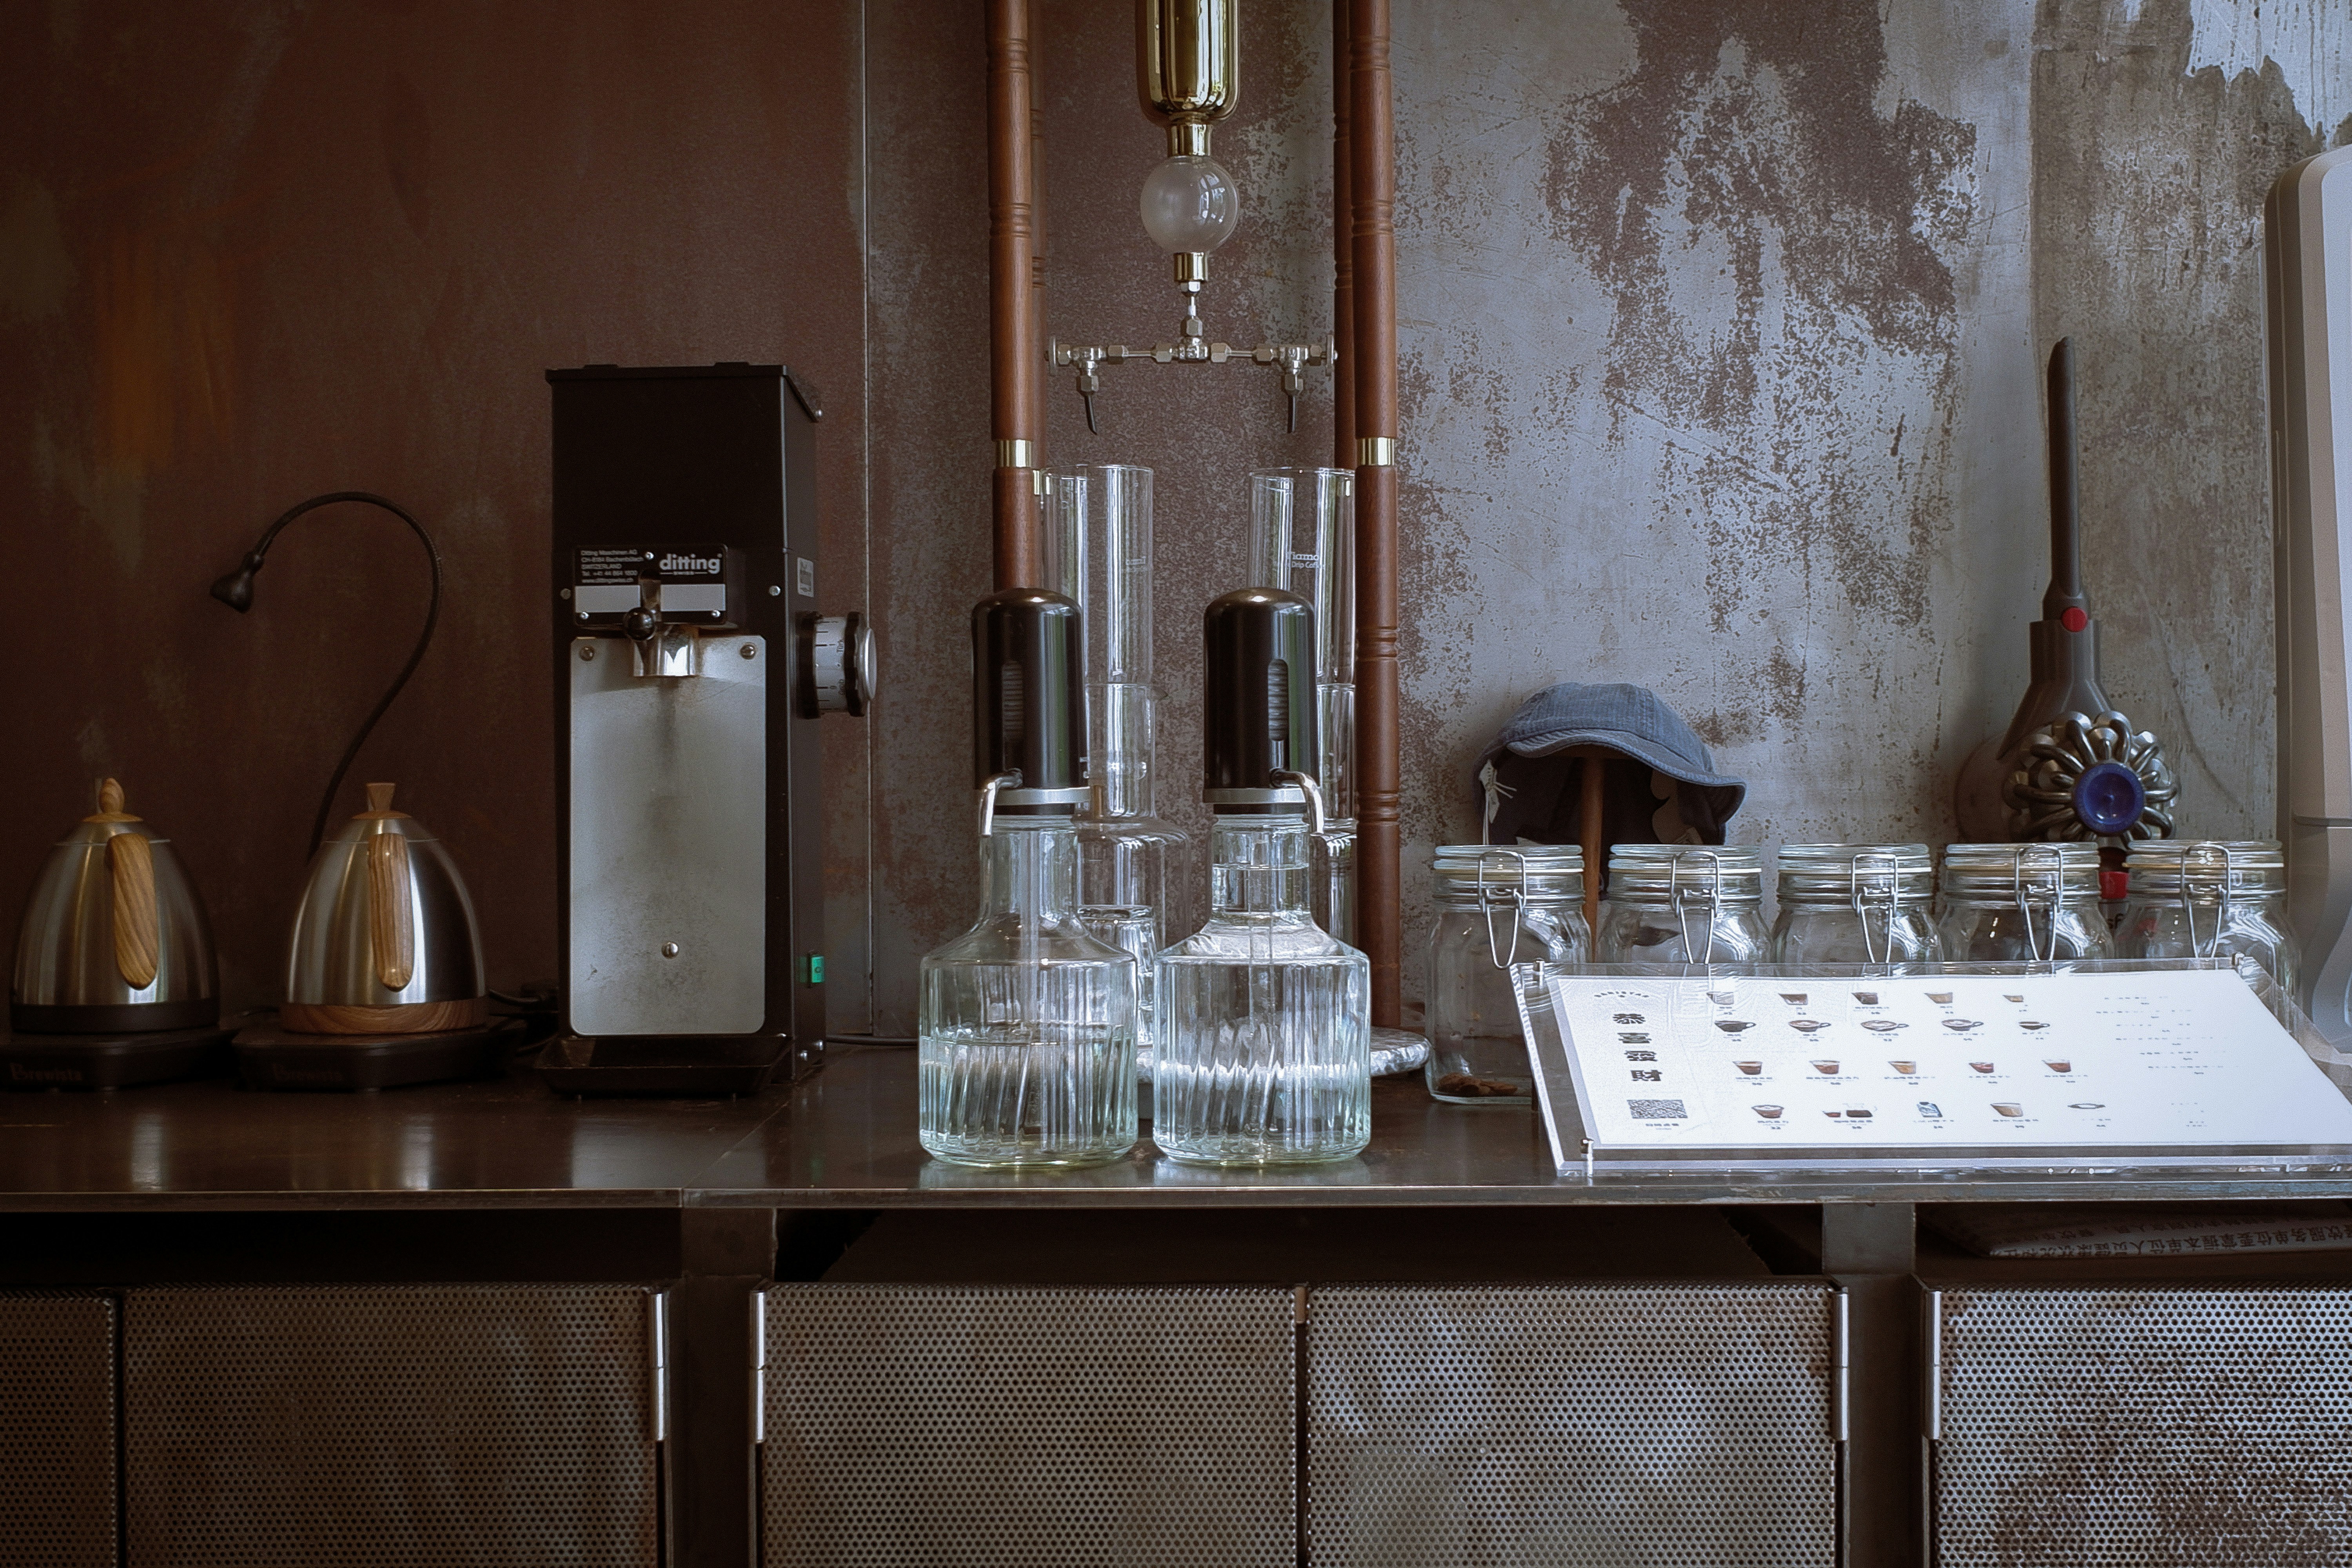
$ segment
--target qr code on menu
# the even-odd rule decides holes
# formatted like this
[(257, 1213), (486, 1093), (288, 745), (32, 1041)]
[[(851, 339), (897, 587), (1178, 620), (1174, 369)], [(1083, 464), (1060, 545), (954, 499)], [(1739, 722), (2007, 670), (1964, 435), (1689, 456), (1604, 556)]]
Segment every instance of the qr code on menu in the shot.
[(1629, 1100), (1628, 1103), (1631, 1113), (1635, 1119), (1656, 1120), (1686, 1119), (1687, 1115), (1685, 1100)]

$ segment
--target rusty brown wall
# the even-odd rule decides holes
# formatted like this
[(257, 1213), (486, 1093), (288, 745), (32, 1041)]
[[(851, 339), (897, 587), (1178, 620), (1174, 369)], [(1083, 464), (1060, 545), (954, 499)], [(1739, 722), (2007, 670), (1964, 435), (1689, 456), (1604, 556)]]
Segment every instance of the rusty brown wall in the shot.
[(316, 797), (349, 734), (405, 655), (424, 605), (424, 563), (399, 523), (353, 508), (305, 519), (278, 542), (244, 619), (205, 593), (278, 510), (316, 491), (377, 489), (411, 507), (438, 537), (449, 580), (437, 644), (352, 775), (399, 781), (401, 801), (449, 841), (473, 888), (497, 984), (553, 973), (553, 853), (547, 663), (548, 366), (785, 359), (828, 392), (822, 452), (829, 602), (856, 603), (864, 536), (857, 12), (823, 0), (548, 0), (544, 3), (69, 4), (0, 7), (0, 522), (16, 571), (19, 659), (5, 679), (7, 767), (0, 785), (0, 899), (7, 929), (50, 837), (84, 811), (93, 777), (119, 773), (133, 806), (177, 840), (213, 911), (232, 1003), (269, 998)]
[[(420, 574), (395, 526), (358, 516), (310, 521), (277, 552), (243, 623), (202, 593), (271, 514), (313, 489), (364, 485), (409, 500), (441, 531), (453, 582), (442, 643), (364, 763), (460, 847), (502, 983), (549, 970), (552, 950), (544, 656), (545, 365), (778, 357), (809, 370), (828, 395), (821, 437), (827, 608), (871, 607), (883, 633), (884, 697), (869, 727), (829, 720), (835, 1027), (865, 1027), (868, 928), (879, 1030), (911, 1028), (916, 960), (970, 917), (965, 613), (989, 582), (983, 68), (976, 4), (234, 4), (200, 7), (61, 4), (0, 10), (0, 512), (14, 557), (43, 563), (9, 679), (0, 898), (12, 901), (96, 772), (112, 769), (187, 848), (221, 924), (234, 995), (264, 995), (315, 789), (415, 624)], [(1950, 775), (2015, 703), (2043, 574), (2037, 363), (2059, 331), (2084, 349), (2084, 499), (2111, 691), (2174, 742), (2197, 831), (2252, 832), (2270, 819), (2270, 655), (2254, 235), (2263, 184), (2322, 135), (2352, 76), (2336, 31), (2283, 69), (2234, 33), (2224, 0), (1570, 0), (1401, 4), (1397, 23), (1409, 889), (1430, 845), (1475, 834), (1466, 764), (1525, 693), (1558, 679), (1634, 679), (1662, 690), (1755, 788), (1735, 840), (1951, 836)], [(1109, 370), (1094, 437), (1065, 374), (1051, 378), (1050, 461), (1140, 461), (1158, 472), (1163, 809), (1197, 831), (1198, 611), (1241, 571), (1245, 472), (1328, 452), (1328, 383), (1317, 375), (1294, 437), (1266, 372), (1132, 364)], [(1125, 5), (1041, 0), (1051, 331), (1069, 341), (1151, 342), (1173, 335), (1177, 299), (1135, 216), (1135, 190), (1163, 150), (1135, 108)], [(1211, 335), (1244, 345), (1328, 329), (1328, 7), (1318, 0), (1246, 0), (1242, 106), (1216, 137), (1247, 204), (1205, 300)]]

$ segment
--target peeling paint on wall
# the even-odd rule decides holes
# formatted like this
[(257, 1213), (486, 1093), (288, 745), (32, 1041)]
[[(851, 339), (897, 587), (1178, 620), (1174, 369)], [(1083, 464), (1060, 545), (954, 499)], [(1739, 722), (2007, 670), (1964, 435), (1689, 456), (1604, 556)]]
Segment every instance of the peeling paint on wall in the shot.
[[(2189, 0), (2190, 32), (2186, 71), (2190, 74), (2216, 67), (2229, 79), (2274, 67), (2304, 120), (2323, 134), (2352, 117), (2352, 76), (2346, 64), (2352, 57), (2352, 7), (2337, 0)], [(2120, 20), (2127, 28), (2138, 23), (2151, 0), (2122, 0)]]
[[(1408, 610), (1408, 829), (1413, 850), (1474, 835), (1469, 760), (1526, 693), (1559, 679), (1624, 679), (1658, 689), (1753, 787), (1733, 840), (1948, 837), (1949, 770), (1990, 721), (1976, 624), (1989, 604), (2025, 587), (2015, 563), (2039, 531), (2033, 429), (2018, 424), (2013, 395), (2032, 353), (2019, 305), (2030, 292), (2022, 53), (2005, 48), (2017, 6), (1952, 6), (1923, 26), (1913, 5), (1804, 7), (1642, 0), (1535, 15), (1415, 12), (1401, 38), (1399, 123), (1412, 203), (1401, 218), (1410, 550), (1426, 586)], [(1932, 73), (1943, 85), (1936, 105), (1909, 97), (1904, 83)], [(1582, 68), (1564, 79), (1545, 69), (1565, 40)]]

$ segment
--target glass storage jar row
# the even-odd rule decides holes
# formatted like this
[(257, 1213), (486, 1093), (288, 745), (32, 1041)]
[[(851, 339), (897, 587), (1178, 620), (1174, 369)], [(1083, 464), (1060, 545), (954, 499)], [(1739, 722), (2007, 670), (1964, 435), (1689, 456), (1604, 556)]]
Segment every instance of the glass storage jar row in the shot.
[(2250, 956), (2291, 991), (2299, 958), (2284, 920), (2284, 859), (2276, 841), (2193, 842), (2167, 840), (2139, 843), (2129, 854), (2130, 893), (2119, 928), (2111, 935), (2101, 908), (2100, 850), (2088, 842), (1948, 846), (1939, 891), (1926, 845), (1792, 845), (1780, 852), (1779, 917), (1759, 947), (1761, 864), (1755, 850), (1646, 845), (1616, 846), (1594, 947), (1598, 962), (1842, 963), (2051, 961)]

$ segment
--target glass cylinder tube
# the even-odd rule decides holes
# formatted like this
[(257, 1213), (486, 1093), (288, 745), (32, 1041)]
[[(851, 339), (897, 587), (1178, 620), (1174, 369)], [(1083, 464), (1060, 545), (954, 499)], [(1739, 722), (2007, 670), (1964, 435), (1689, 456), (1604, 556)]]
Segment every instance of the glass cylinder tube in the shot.
[(1157, 694), (1152, 683), (1152, 472), (1130, 464), (1073, 467), (1053, 477), (1052, 525), (1046, 532), (1048, 582), (1080, 606), (1085, 631), (1090, 800), (1076, 818), (1081, 924), (1100, 940), (1135, 954), (1139, 964), (1139, 1045), (1148, 1047), (1154, 1014), (1151, 960), (1160, 948), (1192, 931), (1193, 873), (1189, 836), (1156, 816)]
[(920, 965), (919, 1030), (919, 1139), (927, 1152), (950, 1163), (993, 1167), (1086, 1165), (1117, 1159), (1138, 1139), (1135, 959), (1082, 930), (1076, 918), (1077, 847), (1066, 817), (997, 818), (995, 830), (982, 840), (983, 896), (980, 918), (965, 934), (927, 956)]
[(1152, 476), (1150, 469), (1124, 464), (1076, 467), (1054, 476), (1055, 525), (1048, 534), (1048, 583), (1080, 606), (1085, 628), (1089, 772), (1095, 793), (1093, 816), (1110, 817), (1151, 816), (1153, 782)]
[(1339, 468), (1291, 468), (1250, 475), (1251, 585), (1285, 589), (1309, 602), (1315, 613), (1321, 785), (1328, 816), (1352, 821), (1356, 816), (1356, 770), (1354, 764), (1354, 669), (1356, 656), (1353, 472)]
[(1310, 904), (1316, 921), (1327, 932), (1351, 945), (1356, 940), (1355, 617), (1353, 473), (1341, 468), (1286, 468), (1250, 474), (1250, 584), (1285, 589), (1308, 601), (1315, 611), (1318, 755), (1317, 775), (1325, 797), (1327, 832), (1311, 846)]
[(1157, 962), (1160, 1017), (1153, 1046), (1153, 1141), (1179, 1162), (1223, 1164), (1293, 1163), (1343, 1159), (1361, 1152), (1370, 1140), (1370, 977), (1368, 958), (1316, 926), (1307, 905), (1309, 830), (1297, 815), (1220, 815), (1213, 831), (1212, 913), (1199, 932), (1162, 952)]

